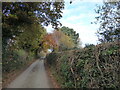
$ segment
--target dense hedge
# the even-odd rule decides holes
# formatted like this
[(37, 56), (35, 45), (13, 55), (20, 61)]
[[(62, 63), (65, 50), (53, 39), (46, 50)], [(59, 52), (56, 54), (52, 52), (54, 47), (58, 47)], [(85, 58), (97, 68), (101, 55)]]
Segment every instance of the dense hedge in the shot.
[(58, 76), (63, 79), (59, 82), (61, 83), (61, 87), (68, 88), (79, 88), (83, 87), (90, 88), (102, 88), (100, 87), (107, 88), (120, 88), (120, 52), (120, 44), (118, 43), (109, 43), (105, 44), (101, 44), (96, 46), (91, 46), (83, 49), (77, 50), (65, 51), (67, 52), (52, 53), (48, 55), (47, 54), (46, 61), (48, 66), (53, 70), (50, 71), (55, 71)]
[(17, 50), (5, 50), (2, 56), (2, 70), (3, 74), (6, 73), (8, 73), (17, 69), (21, 69), (23, 66), (27, 65), (27, 63), (31, 61), (31, 59), (32, 61), (34, 57), (34, 53), (30, 52), (29, 53), (21, 49)]

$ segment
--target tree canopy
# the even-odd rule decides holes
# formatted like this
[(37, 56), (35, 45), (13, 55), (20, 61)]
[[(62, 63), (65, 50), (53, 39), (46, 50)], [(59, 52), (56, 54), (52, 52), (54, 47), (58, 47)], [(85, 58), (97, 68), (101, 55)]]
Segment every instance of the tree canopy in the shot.
[(75, 31), (71, 28), (63, 26), (60, 30), (66, 35), (68, 35), (72, 40), (75, 45), (75, 47), (78, 47), (80, 43), (79, 35), (80, 34), (75, 32), (77, 31)]
[(68, 37), (70, 36), (64, 34), (61, 30), (54, 30), (53, 32), (53, 36), (56, 42), (59, 47), (59, 51), (64, 50), (66, 50), (74, 47), (75, 44), (73, 42), (71, 38), (72, 37)]
[[(4, 46), (5, 46), (5, 42), (7, 46), (10, 40), (14, 41), (16, 37), (19, 43), (19, 46), (25, 48), (32, 47), (33, 45), (34, 49), (40, 45), (38, 44), (42, 41), (41, 37), (44, 36), (45, 32), (46, 32), (44, 28), (42, 27), (47, 26), (50, 24), (54, 27), (52, 28), (57, 28), (61, 23), (60, 24), (59, 20), (62, 16), (62, 9), (64, 9), (64, 2), (3, 2), (2, 5), (2, 26), (2, 34)], [(36, 46), (37, 44), (38, 46)]]
[(58, 20), (59, 19), (62, 17), (62, 10), (64, 7), (64, 2), (38, 2), (40, 3), (36, 2), (3, 2), (2, 5), (2, 15), (3, 19), (2, 17), (3, 29), (3, 37), (10, 38), (12, 38), (13, 35), (19, 35), (20, 32), (21, 34), (20, 27), (24, 25), (26, 25), (24, 24), (30, 25), (34, 23), (38, 23), (42, 25), (48, 26), (50, 23), (54, 28), (58, 28), (56, 27), (61, 24), (60, 23)]
[(108, 0), (108, 2), (105, 2), (104, 2), (103, 6), (98, 6), (98, 10), (97, 8), (96, 13), (100, 16), (96, 17), (97, 23), (100, 23), (100, 26), (98, 32), (98, 36), (100, 41), (102, 42), (106, 42), (119, 41), (120, 39), (120, 1), (116, 2), (109, 2), (110, 1)]
[(29, 51), (34, 51), (38, 49), (39, 48), (39, 44), (43, 39), (44, 35), (46, 34), (46, 30), (39, 24), (33, 24), (30, 26), (26, 26), (23, 28), (24, 32), (25, 33), (21, 33), (19, 37), (16, 38), (17, 45), (21, 48), (28, 51), (31, 50)]
[(62, 31), (58, 29), (56, 30), (55, 30), (51, 33), (45, 35), (43, 40), (40, 45), (43, 49), (44, 47), (44, 50), (51, 49), (54, 51), (62, 51), (70, 49), (75, 47), (75, 45), (71, 37), (67, 35), (64, 35), (66, 34), (62, 32)]
[(45, 34), (46, 36), (46, 29), (43, 27), (51, 24), (53, 27), (54, 28), (58, 28), (58, 27), (61, 23), (60, 24), (59, 20), (62, 16), (62, 9), (64, 9), (64, 2), (2, 2), (2, 48), (3, 54), (2, 52), (3, 66), (4, 66), (3, 71), (5, 72), (9, 72), (18, 68), (22, 66), (22, 65), (26, 65), (26, 63), (29, 63), (34, 57), (35, 59), (38, 54), (39, 50), (43, 50), (46, 49), (45, 43), (43, 49), (39, 44), (43, 42)]

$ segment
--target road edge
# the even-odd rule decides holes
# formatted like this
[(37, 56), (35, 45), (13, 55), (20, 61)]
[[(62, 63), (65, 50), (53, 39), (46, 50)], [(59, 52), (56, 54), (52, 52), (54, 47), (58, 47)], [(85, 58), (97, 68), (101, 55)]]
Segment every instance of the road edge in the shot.
[[(18, 70), (16, 70), (12, 72), (7, 74), (6, 76), (8, 79), (5, 79), (5, 82), (3, 83), (3, 79), (2, 79), (2, 88), (6, 88), (12, 81), (15, 80), (20, 74), (23, 73), (30, 65), (33, 64), (37, 59), (34, 59), (30, 62), (26, 66)], [(3, 76), (3, 75), (2, 76)], [(9, 77), (9, 78), (8, 77)]]
[(48, 67), (46, 62), (44, 62), (46, 72), (48, 76), (48, 77), (52, 83), (54, 88), (61, 88), (55, 77), (53, 76), (49, 67), (49, 65)]

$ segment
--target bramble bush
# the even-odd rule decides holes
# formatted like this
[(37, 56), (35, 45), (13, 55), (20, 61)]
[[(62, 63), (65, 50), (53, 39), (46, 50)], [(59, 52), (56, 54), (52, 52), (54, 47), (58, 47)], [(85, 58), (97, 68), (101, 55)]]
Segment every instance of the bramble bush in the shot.
[(101, 44), (94, 46), (88, 46), (82, 49), (76, 50), (72, 50), (56, 53), (52, 53), (48, 55), (47, 54), (46, 61), (47, 65), (54, 70), (50, 70), (56, 72), (56, 75), (63, 79), (60, 81), (61, 85), (62, 88), (95, 88), (120, 88), (120, 67), (120, 43), (116, 42), (112, 43), (107, 43)]

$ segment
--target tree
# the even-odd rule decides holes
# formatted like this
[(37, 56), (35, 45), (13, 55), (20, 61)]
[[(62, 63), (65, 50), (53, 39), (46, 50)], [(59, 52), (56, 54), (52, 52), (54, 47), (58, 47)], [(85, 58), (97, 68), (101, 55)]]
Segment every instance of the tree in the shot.
[(46, 34), (44, 37), (43, 41), (43, 45), (42, 46), (44, 50), (53, 49), (53, 50), (57, 50), (58, 48), (58, 46), (56, 42), (55, 43), (55, 39), (54, 39), (52, 34)]
[[(14, 24), (21, 24), (19, 23), (23, 24), (23, 22), (26, 23), (32, 23), (31, 20), (33, 21), (33, 18), (35, 22), (36, 20), (40, 23), (42, 23), (42, 24), (47, 26), (51, 23), (53, 27), (58, 27), (56, 26), (60, 24), (61, 23), (57, 20), (60, 19), (62, 16), (62, 10), (64, 7), (64, 2), (3, 2), (2, 5), (3, 13), (5, 16), (9, 16), (10, 15), (15, 16), (13, 19), (13, 17), (9, 19), (11, 19), (17, 21), (17, 23), (15, 22), (11, 22)], [(24, 18), (23, 16), (24, 14)], [(35, 18), (36, 17), (38, 18)]]
[(59, 48), (59, 51), (70, 49), (75, 47), (73, 46), (75, 45), (72, 40), (69, 36), (64, 34), (61, 30), (54, 30), (53, 33), (53, 37), (55, 41)]
[[(27, 63), (22, 63), (21, 61), (27, 62), (30, 60), (32, 60), (36, 53), (37, 56), (37, 53), (40, 47), (39, 45), (42, 41), (43, 40), (43, 36), (46, 34), (46, 30), (42, 27), (45, 26), (46, 26), (50, 24), (55, 28), (57, 28), (60, 24), (59, 20), (62, 16), (62, 10), (64, 7), (64, 2), (3, 2), (2, 5), (2, 38), (3, 54), (2, 52), (3, 66), (4, 66), (3, 71), (7, 72), (12, 70), (11, 67), (15, 69), (16, 68), (21, 65)], [(19, 56), (20, 56), (18, 52), (22, 50), (26, 53), (26, 58), (22, 60)], [(10, 67), (5, 67), (8, 66)], [(21, 53), (23, 53), (22, 51)]]
[(100, 23), (100, 26), (98, 32), (99, 41), (104, 42), (108, 42), (119, 41), (120, 39), (120, 1), (118, 2), (109, 2), (110, 1), (108, 0), (108, 2), (105, 2), (104, 2), (103, 6), (98, 6), (98, 10), (97, 8), (96, 13), (98, 13), (98, 15), (100, 16), (96, 17), (97, 22), (98, 21), (97, 23)]
[(50, 49), (54, 51), (60, 51), (67, 50), (73, 48), (74, 48), (74, 44), (72, 40), (69, 36), (64, 34), (61, 30), (54, 30), (53, 33), (47, 34), (45, 35), (43, 40), (40, 44), (40, 46), (41, 46), (43, 50), (48, 51), (46, 50)]
[[(28, 41), (29, 35), (26, 34), (33, 34), (35, 33), (37, 35), (35, 30), (41, 28), (38, 26), (39, 27), (35, 27), (32, 25), (35, 25), (35, 26), (39, 24), (43, 26), (46, 26), (50, 24), (55, 28), (57, 28), (57, 26), (61, 23), (57, 20), (60, 19), (62, 16), (62, 10), (64, 7), (64, 2), (3, 2), (2, 5), (2, 37), (3, 41), (2, 43), (4, 51), (7, 46), (9, 46), (10, 42), (9, 44), (10, 40), (12, 43), (16, 41), (15, 39), (16, 37), (20, 39), (21, 40), (18, 40), (21, 45), (19, 44), (20, 48), (21, 46), (25, 48), (26, 48), (34, 46), (38, 45), (36, 40), (32, 40), (36, 37), (38, 38), (39, 37), (35, 36), (34, 37), (30, 35), (31, 40), (31, 41), (29, 40)], [(31, 32), (31, 30), (32, 29), (33, 32)], [(31, 42), (32, 41), (33, 41), (36, 43)], [(30, 29), (29, 27), (31, 27), (32, 28)], [(32, 50), (30, 48), (28, 49)], [(44, 33), (44, 28), (43, 31)], [(42, 32), (41, 35), (42, 37)], [(35, 49), (34, 47), (33, 49)], [(40, 36), (40, 33), (39, 34)], [(39, 42), (40, 44), (40, 41)], [(37, 45), (34, 45), (35, 44)]]
[(39, 49), (39, 44), (43, 39), (43, 38), (46, 33), (46, 32), (45, 28), (38, 24), (32, 24), (32, 25), (28, 27), (28, 26), (23, 27), (22, 31), (23, 30), (25, 31), (18, 36), (20, 37), (16, 37), (16, 42), (17, 44), (16, 45), (23, 49), (27, 51), (35, 51)]
[(62, 10), (64, 7), (64, 2), (3, 2), (2, 5), (2, 26), (3, 24), (2, 29), (3, 30), (2, 33), (3, 40), (6, 44), (9, 39), (13, 39), (13, 36), (19, 36), (23, 31), (24, 33), (23, 29), (21, 33), (21, 26), (22, 28), (25, 24), (26, 25), (30, 26), (31, 24), (38, 23), (42, 25), (48, 26), (50, 23), (54, 28), (58, 28), (56, 27), (61, 24), (60, 23), (58, 20), (59, 19), (62, 17)]
[(75, 47), (78, 47), (80, 43), (79, 34), (80, 33), (75, 33), (77, 32), (72, 29), (68, 27), (63, 26), (60, 30), (66, 35), (68, 35), (72, 40), (75, 45)]
[(96, 47), (94, 46), (96, 45), (92, 44), (87, 43), (86, 45), (85, 43), (85, 48), (89, 48)]

